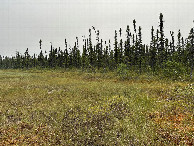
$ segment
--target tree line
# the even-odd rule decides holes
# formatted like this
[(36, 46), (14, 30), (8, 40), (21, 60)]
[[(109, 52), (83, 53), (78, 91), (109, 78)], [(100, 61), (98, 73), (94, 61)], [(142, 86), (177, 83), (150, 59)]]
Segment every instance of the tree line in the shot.
[[(58, 48), (54, 48), (51, 42), (50, 50), (48, 56), (42, 49), (42, 40), (39, 41), (40, 49), (40, 53), (37, 55), (35, 54), (31, 56), (28, 49), (28, 47), (23, 55), (17, 51), (15, 56), (11, 57), (5, 56), (0, 56), (0, 69), (7, 69), (11, 68), (16, 69), (42, 68), (68, 68), (89, 69), (93, 69), (112, 70), (116, 69), (119, 65), (124, 64), (128, 69), (136, 71), (140, 74), (147, 71), (151, 71), (154, 73), (158, 72), (158, 70), (173, 69), (173, 67), (178, 68), (183, 68), (186, 74), (189, 74), (191, 78), (193, 72), (194, 50), (194, 28), (191, 28), (189, 34), (187, 38), (183, 38), (179, 29), (178, 34), (179, 35), (175, 36), (173, 31), (170, 31), (170, 38), (165, 37), (164, 30), (164, 20), (163, 15), (164, 14), (160, 13), (159, 18), (159, 27), (155, 30), (152, 25), (151, 32), (151, 40), (149, 45), (143, 44), (142, 39), (142, 30), (141, 26), (137, 26), (136, 21), (137, 20), (133, 20), (133, 34), (129, 26), (129, 24), (124, 32), (121, 28), (119, 30), (115, 30), (114, 41), (113, 46), (110, 41), (103, 41), (100, 37), (100, 32), (93, 27), (89, 30), (89, 34), (88, 38), (83, 38), (83, 45), (81, 48), (79, 45), (79, 40), (76, 36), (76, 41), (73, 47), (68, 47), (67, 41), (65, 38), (65, 48), (63, 51), (60, 47)], [(96, 43), (92, 42), (92, 31), (95, 31)], [(178, 42), (175, 42), (175, 37), (177, 37)], [(123, 34), (125, 35), (125, 39), (122, 38)]]

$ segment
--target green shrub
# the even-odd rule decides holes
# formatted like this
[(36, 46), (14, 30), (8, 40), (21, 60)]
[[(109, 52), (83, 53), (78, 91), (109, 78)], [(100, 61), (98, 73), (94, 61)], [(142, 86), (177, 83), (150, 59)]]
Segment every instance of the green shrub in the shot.
[(123, 63), (122, 63), (118, 65), (117, 68), (117, 74), (119, 77), (119, 78), (123, 80), (128, 78), (129, 74), (128, 73), (127, 65)]
[(173, 61), (168, 61), (163, 65), (164, 67), (163, 71), (162, 69), (162, 74), (164, 77), (171, 78), (176, 80), (177, 79), (182, 79), (186, 74), (186, 70), (184, 66), (180, 63)]

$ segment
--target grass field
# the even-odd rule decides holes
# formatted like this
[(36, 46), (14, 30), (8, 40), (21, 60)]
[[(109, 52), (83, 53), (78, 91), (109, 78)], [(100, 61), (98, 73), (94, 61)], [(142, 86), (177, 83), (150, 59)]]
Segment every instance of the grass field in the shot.
[(114, 73), (89, 73), (64, 71), (60, 70), (52, 71), (47, 70), (43, 71), (33, 70), (24, 71), (18, 70), (0, 70), (0, 145), (92, 145), (194, 145), (194, 86), (192, 82), (186, 81), (180, 81), (162, 80), (151, 78), (141, 77), (124, 81), (120, 80)]

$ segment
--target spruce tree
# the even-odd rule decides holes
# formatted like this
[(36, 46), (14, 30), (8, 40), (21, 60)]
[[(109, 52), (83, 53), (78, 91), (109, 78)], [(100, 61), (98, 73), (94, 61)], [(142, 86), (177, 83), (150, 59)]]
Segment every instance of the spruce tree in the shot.
[(25, 68), (27, 68), (28, 69), (30, 65), (30, 56), (28, 50), (28, 48), (27, 48), (24, 54), (25, 55), (24, 58), (24, 64)]
[(69, 63), (69, 57), (67, 44), (67, 40), (65, 38), (65, 45), (64, 58), (64, 64), (65, 68), (68, 68), (69, 66), (68, 61)]
[(90, 65), (93, 66), (94, 64), (94, 57), (93, 52), (94, 54), (93, 49), (92, 42), (91, 29), (89, 29), (89, 38), (88, 43), (89, 47), (88, 45), (89, 49), (88, 47), (89, 57)]
[(182, 57), (183, 53), (182, 55), (183, 51), (182, 53), (181, 39), (181, 34), (180, 29), (179, 29), (177, 37), (178, 40), (176, 48), (177, 54), (176, 52), (176, 57), (177, 61), (176, 59), (177, 62), (181, 62), (183, 55)]
[(121, 37), (122, 35), (122, 29), (120, 28), (119, 32), (121, 40), (120, 38), (120, 40), (118, 52), (119, 54), (119, 64), (123, 62), (123, 41)]
[(192, 78), (194, 65), (194, 28), (191, 28), (188, 39), (189, 40), (189, 44), (188, 48), (189, 46), (188, 53), (188, 57), (190, 65), (190, 78)]
[(40, 50), (42, 45), (42, 40), (40, 39), (39, 43), (40, 45)]
[(134, 19), (133, 21), (134, 31), (136, 34), (136, 20)]
[(139, 72), (141, 75), (142, 69), (142, 61), (144, 56), (142, 55), (144, 55), (142, 43), (142, 37), (141, 28), (139, 25), (138, 34), (138, 44), (137, 48), (138, 46), (137, 51), (138, 56), (137, 59), (138, 57), (139, 67)]
[(157, 55), (156, 57), (157, 53), (157, 46), (156, 37), (154, 35), (154, 29), (152, 25), (151, 33), (151, 37), (150, 50), (150, 65), (153, 71), (154, 72), (155, 72), (155, 68), (157, 59)]
[(114, 44), (114, 59), (117, 66), (118, 62), (118, 56), (119, 58), (118, 50), (118, 46), (117, 35), (117, 31), (115, 30)]
[(127, 32), (126, 36), (127, 34), (127, 40), (125, 41), (124, 54), (124, 60), (125, 64), (127, 64), (128, 67), (130, 63), (131, 65), (132, 59), (132, 52), (130, 48), (131, 46), (130, 41), (131, 35), (129, 25), (127, 25), (126, 34)]
[(163, 15), (161, 12), (159, 18), (160, 19), (159, 30), (160, 35), (159, 42), (159, 48), (158, 53), (159, 57), (158, 55), (159, 59), (159, 63), (161, 66), (164, 61), (166, 57), (165, 54), (166, 56), (164, 45), (164, 40), (165, 42), (164, 35), (164, 24)]

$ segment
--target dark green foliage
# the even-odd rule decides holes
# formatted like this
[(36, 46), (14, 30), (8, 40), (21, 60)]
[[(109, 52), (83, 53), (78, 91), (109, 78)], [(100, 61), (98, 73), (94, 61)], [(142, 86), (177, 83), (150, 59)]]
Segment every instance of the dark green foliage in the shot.
[(115, 35), (114, 40), (115, 38), (114, 49), (114, 57), (116, 64), (118, 63), (119, 55), (118, 46), (117, 35), (117, 31), (115, 29)]
[[(118, 67), (125, 66), (128, 70), (132, 70), (137, 72), (140, 74), (151, 71), (155, 74), (161, 73), (161, 71), (167, 75), (164, 76), (168, 77), (177, 78), (186, 74), (192, 78), (194, 65), (194, 28), (191, 29), (188, 37), (184, 40), (179, 29), (177, 36), (178, 41), (175, 42), (174, 32), (170, 31), (171, 38), (169, 39), (165, 37), (164, 32), (164, 20), (163, 15), (164, 14), (160, 13), (159, 18), (159, 27), (155, 32), (152, 25), (151, 32), (151, 38), (150, 45), (143, 44), (142, 37), (142, 29), (140, 26), (136, 27), (136, 19), (133, 20), (133, 25), (134, 33), (131, 32), (128, 24), (125, 35), (120, 27), (119, 32), (115, 30), (115, 34), (114, 38), (113, 49), (111, 49), (111, 43), (109, 39), (108, 43), (99, 38), (100, 32), (96, 28), (92, 26), (92, 29), (89, 29), (89, 37), (87, 38), (83, 37), (83, 46), (81, 50), (79, 44), (78, 37), (76, 37), (75, 43), (73, 47), (68, 47), (67, 41), (65, 38), (65, 48), (63, 51), (60, 47), (55, 49), (52, 44), (48, 55), (44, 54), (42, 48), (42, 41), (41, 38), (39, 42), (40, 48), (40, 53), (37, 55), (30, 56), (28, 48), (27, 48), (23, 56), (20, 52), (16, 52), (16, 55), (12, 57), (5, 56), (0, 56), (0, 68), (3, 69), (13, 68), (17, 69), (42, 68), (76, 68), (84, 70), (90, 70), (95, 71), (96, 69), (101, 70), (114, 70)], [(96, 35), (96, 43), (92, 43), (92, 31), (94, 31)], [(122, 36), (126, 36), (125, 41)]]
[(190, 68), (190, 78), (192, 78), (192, 76), (194, 65), (194, 29), (193, 27), (190, 31), (188, 39), (188, 58), (191, 70)]
[(126, 31), (127, 35), (127, 40), (125, 41), (124, 52), (124, 63), (128, 65), (128, 66), (131, 65), (132, 65), (132, 61), (133, 53), (130, 42), (131, 36), (131, 34), (130, 29), (128, 24)]
[(117, 73), (119, 77), (119, 78), (123, 80), (128, 78), (128, 72), (127, 65), (122, 63), (118, 65), (117, 69)]
[(157, 47), (156, 49), (157, 45), (156, 38), (154, 35), (154, 29), (152, 25), (151, 34), (151, 38), (150, 49), (149, 53), (150, 61), (150, 65), (153, 71), (155, 71), (156, 64), (157, 58), (156, 59), (157, 55)]
[(168, 61), (162, 65), (166, 66), (165, 67), (162, 71), (163, 75), (166, 77), (176, 79), (182, 79), (186, 73), (186, 71), (183, 65), (184, 64), (182, 64), (178, 62), (172, 61)]
[(139, 71), (140, 75), (142, 71), (142, 63), (145, 51), (144, 53), (144, 51), (142, 43), (142, 38), (141, 27), (139, 27), (138, 32), (138, 42), (137, 55), (140, 57), (138, 57)]
[(157, 59), (159, 59), (159, 63), (160, 65), (165, 61), (167, 57), (166, 56), (164, 45), (165, 40), (164, 39), (164, 24), (163, 15), (164, 14), (160, 13), (160, 18), (159, 16), (160, 21), (159, 30), (160, 35), (159, 42), (158, 54), (159, 58)]

